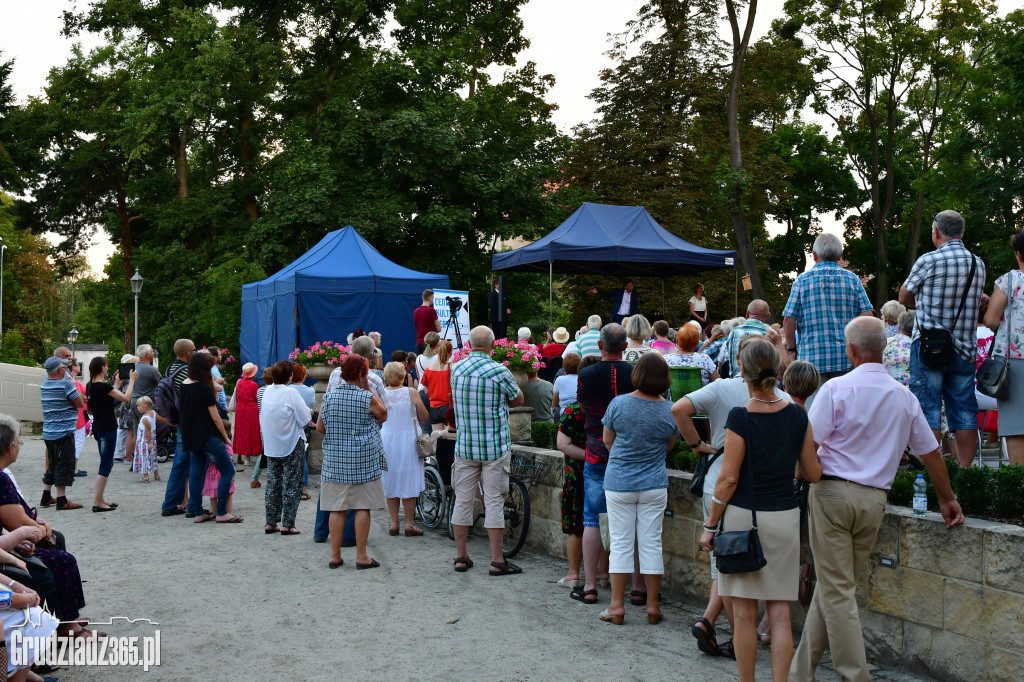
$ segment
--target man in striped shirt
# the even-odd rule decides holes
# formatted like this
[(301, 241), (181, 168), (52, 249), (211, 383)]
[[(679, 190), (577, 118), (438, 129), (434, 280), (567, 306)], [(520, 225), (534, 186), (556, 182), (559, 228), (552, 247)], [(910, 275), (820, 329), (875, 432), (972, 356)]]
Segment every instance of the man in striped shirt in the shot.
[(452, 513), (452, 523), (457, 549), (455, 571), (464, 572), (473, 565), (467, 554), (466, 543), (469, 527), (473, 523), (474, 503), (478, 482), (482, 484), (486, 512), (484, 525), (487, 530), (492, 554), (490, 574), (496, 576), (520, 573), (521, 569), (505, 559), (502, 550), (504, 527), (504, 493), (508, 490), (511, 450), (508, 408), (523, 405), (524, 397), (508, 368), (492, 359), (491, 354), (495, 340), (493, 331), (485, 326), (478, 326), (469, 333), (470, 355), (453, 365), (451, 371), (451, 389), (457, 429), (455, 456), (451, 476), (452, 486), (455, 492), (455, 503)]
[(601, 357), (601, 350), (599, 346), (600, 332), (602, 324), (602, 318), (598, 315), (592, 315), (587, 320), (588, 331), (580, 336), (576, 341), (577, 347), (577, 351), (583, 357), (590, 355)]
[(84, 407), (84, 400), (71, 380), (67, 368), (69, 361), (58, 357), (49, 357), (43, 365), (48, 377), (41, 383), (40, 392), (44, 417), (43, 428), (43, 437), (46, 448), (48, 463), (43, 479), (44, 488), (40, 505), (46, 507), (54, 503), (50, 488), (55, 485), (57, 494), (56, 503), (58, 510), (82, 508), (80, 504), (69, 502), (66, 497), (66, 487), (73, 485), (76, 469), (74, 435), (78, 417), (78, 410)]

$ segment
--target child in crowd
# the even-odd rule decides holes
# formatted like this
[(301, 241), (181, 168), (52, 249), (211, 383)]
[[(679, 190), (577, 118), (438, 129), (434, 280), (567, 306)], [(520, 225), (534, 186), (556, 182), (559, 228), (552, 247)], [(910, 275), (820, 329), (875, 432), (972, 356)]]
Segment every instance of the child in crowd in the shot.
[(790, 364), (785, 371), (783, 380), (786, 391), (792, 398), (794, 403), (806, 409), (805, 401), (819, 388), (820, 378), (818, 370), (810, 362), (798, 360)]
[(137, 409), (141, 416), (136, 433), (136, 443), (134, 460), (132, 471), (141, 474), (140, 482), (149, 483), (149, 473), (153, 472), (153, 480), (159, 481), (160, 477), (157, 469), (157, 447), (155, 433), (156, 413), (153, 408), (153, 400), (147, 396), (143, 396), (137, 399)]
[[(210, 498), (210, 509), (217, 509), (217, 503), (218, 487), (221, 476), (220, 472), (211, 460), (207, 467), (204, 482), (203, 491), (203, 495)], [(233, 498), (235, 491), (235, 485), (233, 479), (226, 504), (227, 513), (232, 514)], [(233, 457), (233, 451), (230, 443), (225, 444), (229, 457)], [(259, 457), (257, 457), (257, 472), (259, 464)]]
[(406, 379), (404, 385), (415, 390), (419, 390), (419, 383), (417, 379), (416, 368), (416, 361), (417, 357), (416, 353), (408, 352), (405, 357), (404, 362), (406, 373)]

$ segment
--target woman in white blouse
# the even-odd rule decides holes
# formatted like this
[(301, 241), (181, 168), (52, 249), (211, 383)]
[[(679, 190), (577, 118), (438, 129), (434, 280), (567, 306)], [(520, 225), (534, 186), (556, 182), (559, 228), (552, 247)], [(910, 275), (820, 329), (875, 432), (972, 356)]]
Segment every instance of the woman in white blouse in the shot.
[(265, 534), (279, 532), (283, 535), (293, 535), (301, 533), (294, 526), (303, 486), (303, 479), (306, 435), (303, 428), (310, 423), (311, 412), (299, 392), (290, 388), (294, 373), (293, 362), (281, 360), (270, 368), (275, 383), (265, 387), (259, 417), (264, 450), (268, 463), (267, 485), (265, 498), (266, 518)]

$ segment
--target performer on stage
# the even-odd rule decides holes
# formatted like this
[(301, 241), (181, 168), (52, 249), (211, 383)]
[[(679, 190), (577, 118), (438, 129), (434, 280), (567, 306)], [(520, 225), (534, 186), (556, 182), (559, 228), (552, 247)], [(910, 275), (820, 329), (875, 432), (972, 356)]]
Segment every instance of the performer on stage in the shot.
[[(506, 338), (508, 321), (511, 310), (508, 306), (507, 296), (503, 303), (499, 285), (499, 278), (492, 278), (493, 289), (489, 294), (488, 302), (489, 312), (489, 324), (495, 335), (495, 338)], [(504, 314), (502, 314), (502, 308), (504, 305)]]
[(630, 278), (624, 281), (623, 289), (619, 290), (599, 291), (595, 288), (590, 289), (590, 293), (606, 298), (612, 298), (613, 302), (611, 310), (611, 320), (616, 323), (621, 323), (624, 318), (630, 316), (634, 315), (640, 312), (637, 295), (634, 289), (634, 283)]

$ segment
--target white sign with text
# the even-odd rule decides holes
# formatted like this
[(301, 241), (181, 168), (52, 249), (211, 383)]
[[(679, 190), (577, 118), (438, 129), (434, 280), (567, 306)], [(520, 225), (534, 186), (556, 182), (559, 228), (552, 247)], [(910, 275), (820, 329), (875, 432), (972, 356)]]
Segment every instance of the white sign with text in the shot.
[[(467, 342), (470, 329), (470, 320), (468, 306), (468, 291), (438, 290), (434, 289), (434, 306), (442, 326), (441, 337), (452, 342), (454, 349), (460, 348), (456, 334), (456, 326), (463, 342)], [(456, 312), (454, 321), (451, 320), (451, 309), (454, 305)], [(453, 303), (449, 304), (450, 299)]]

